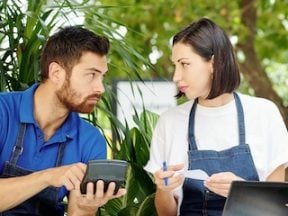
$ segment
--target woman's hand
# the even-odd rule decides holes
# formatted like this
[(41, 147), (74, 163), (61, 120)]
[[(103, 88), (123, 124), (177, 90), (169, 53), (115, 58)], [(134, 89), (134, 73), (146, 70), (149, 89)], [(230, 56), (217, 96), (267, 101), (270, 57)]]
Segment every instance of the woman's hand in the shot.
[(222, 173), (217, 173), (212, 175), (204, 181), (204, 185), (211, 191), (219, 195), (226, 197), (228, 196), (229, 190), (231, 186), (232, 181), (236, 181), (234, 180), (240, 181), (244, 181), (244, 179), (235, 175), (234, 173), (230, 172), (220, 172)]
[[(184, 164), (178, 164), (174, 165), (171, 165), (167, 167), (167, 171), (163, 171), (162, 169), (159, 170), (154, 173), (154, 180), (158, 190), (169, 192), (182, 185), (184, 180), (184, 176), (181, 172), (181, 171), (184, 167)], [(165, 180), (167, 183), (167, 185), (165, 185)], [(167, 178), (167, 180), (164, 179)]]

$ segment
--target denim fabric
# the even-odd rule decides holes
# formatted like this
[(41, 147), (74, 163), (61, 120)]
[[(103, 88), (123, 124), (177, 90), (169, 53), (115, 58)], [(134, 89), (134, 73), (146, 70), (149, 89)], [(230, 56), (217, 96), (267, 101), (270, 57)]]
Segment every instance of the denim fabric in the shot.
[[(48, 187), (29, 199), (17, 206), (7, 211), (0, 214), (0, 215), (5, 216), (17, 216), (23, 215), (40, 216), (53, 215), (57, 216), (64, 215), (64, 208), (59, 200), (58, 195), (60, 189), (53, 187)], [(26, 128), (26, 124), (21, 124), (20, 127), (15, 145), (9, 161), (5, 162), (3, 173), (1, 178), (14, 177), (27, 175), (33, 172), (32, 171), (24, 169), (16, 165), (19, 157), (23, 150), (23, 140), (25, 133)], [(63, 156), (65, 147), (65, 143), (61, 143), (57, 155), (56, 166), (60, 166)]]
[[(190, 111), (188, 132), (189, 146), (188, 156), (189, 162), (188, 170), (197, 169), (202, 169), (210, 176), (215, 173), (224, 172), (232, 172), (236, 175), (248, 180), (254, 180), (258, 181), (259, 179), (252, 157), (249, 146), (245, 141), (245, 126), (243, 108), (239, 97), (235, 92), (234, 95), (237, 112), (239, 133), (239, 145), (233, 147), (222, 151), (206, 150), (198, 150), (195, 139), (194, 130), (194, 124), (197, 101), (196, 99)], [(220, 196), (210, 191), (203, 185), (203, 181), (185, 178), (183, 189), (183, 200), (180, 209), (180, 216), (221, 216), (225, 202), (225, 197)]]

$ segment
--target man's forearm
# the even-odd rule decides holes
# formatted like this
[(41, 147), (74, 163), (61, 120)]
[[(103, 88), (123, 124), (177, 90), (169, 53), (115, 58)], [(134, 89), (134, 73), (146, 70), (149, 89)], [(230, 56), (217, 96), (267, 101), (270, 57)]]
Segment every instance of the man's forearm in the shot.
[(45, 175), (44, 173), (40, 171), (41, 172), (36, 172), (29, 175), (19, 177), (3, 178), (0, 179), (0, 212), (10, 209), (20, 204), (26, 200), (30, 198), (45, 188), (49, 186), (47, 182), (45, 180)]

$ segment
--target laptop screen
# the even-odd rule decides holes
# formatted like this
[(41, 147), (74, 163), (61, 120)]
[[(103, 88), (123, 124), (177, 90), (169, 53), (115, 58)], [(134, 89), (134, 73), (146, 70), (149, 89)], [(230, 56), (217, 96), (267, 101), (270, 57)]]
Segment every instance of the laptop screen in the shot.
[(282, 182), (268, 182), (246, 181), (234, 181), (231, 186), (230, 191), (226, 200), (222, 216), (288, 216), (288, 183)]

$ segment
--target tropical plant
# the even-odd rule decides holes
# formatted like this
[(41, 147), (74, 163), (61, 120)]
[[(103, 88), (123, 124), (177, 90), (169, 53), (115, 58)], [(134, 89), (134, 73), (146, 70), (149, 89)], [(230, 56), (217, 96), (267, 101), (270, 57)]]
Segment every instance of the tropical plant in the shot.
[(1, 82), (1, 91), (22, 90), (39, 80), (39, 63), (41, 48), (46, 39), (51, 31), (59, 21), (58, 19), (61, 13), (63, 5), (57, 5), (60, 7), (54, 8), (49, 8), (43, 9), (46, 4), (46, 0), (36, 1), (27, 1), (26, 4), (20, 0), (2, 0), (0, 4), (0, 38), (1, 50), (0, 68), (1, 72), (0, 76)]
[[(92, 114), (82, 117), (102, 128), (112, 152), (111, 158), (127, 160), (130, 164), (126, 183), (128, 192), (125, 197), (113, 200), (99, 210), (98, 215), (155, 215), (154, 198), (155, 187), (151, 177), (143, 168), (147, 161), (151, 133), (158, 116), (147, 111), (144, 106), (142, 115), (135, 111), (134, 119), (136, 126), (130, 129), (127, 123), (120, 122), (113, 111), (113, 104), (116, 98), (111, 87), (112, 79), (118, 78), (134, 80), (150, 79), (159, 76), (169, 79), (173, 70), (169, 60), (170, 50), (169, 40), (174, 33), (191, 21), (207, 15), (221, 25), (228, 33), (232, 39), (236, 37), (235, 47), (241, 68), (246, 81), (241, 86), (244, 91), (273, 99), (281, 109), (287, 122), (287, 106), (288, 102), (287, 91), (287, 65), (285, 61), (287, 57), (287, 12), (286, 8), (287, 0), (277, 1), (244, 0), (234, 1), (217, 0), (212, 2), (197, 0), (193, 1), (153, 0), (83, 0), (82, 2), (69, 0), (38, 0), (0, 0), (0, 91), (23, 90), (38, 80), (40, 52), (43, 44), (50, 33), (60, 26), (69, 24), (71, 20), (69, 14), (84, 20), (86, 26), (98, 33), (106, 35), (110, 40), (112, 45), (111, 54), (109, 60), (109, 72), (106, 77), (107, 83), (106, 94), (96, 110)], [(113, 131), (111, 136), (106, 132), (107, 128)], [(267, 52), (267, 50), (277, 50), (277, 52)], [(157, 56), (150, 58), (152, 54)]]
[[(98, 211), (97, 215), (112, 216), (130, 216), (128, 215), (151, 216), (156, 215), (156, 210), (154, 204), (155, 187), (152, 176), (143, 169), (149, 158), (149, 149), (152, 136), (152, 132), (158, 119), (159, 115), (149, 111), (143, 106), (143, 112), (139, 114), (136, 110), (133, 119), (135, 123), (135, 127), (129, 128), (127, 121), (123, 124), (117, 117), (113, 111), (114, 104), (117, 99), (115, 94), (110, 88), (97, 106), (97, 112), (90, 113), (86, 118), (87, 120), (103, 129), (101, 125), (102, 121), (108, 121), (113, 134), (109, 136), (106, 132), (106, 141), (112, 151), (112, 156), (110, 158), (124, 160), (129, 163), (129, 168), (127, 173), (125, 186), (127, 193), (123, 198), (115, 199), (110, 201)], [(106, 86), (106, 90), (111, 87)], [(99, 122), (99, 116), (101, 120)], [(104, 129), (103, 132), (105, 134)]]
[[(130, 165), (127, 175), (125, 188), (127, 189), (127, 194), (121, 199), (112, 200), (98, 211), (98, 215), (124, 215), (151, 216), (156, 215), (154, 204), (154, 197), (155, 187), (151, 177), (143, 168), (146, 164), (149, 158), (149, 148), (152, 135), (152, 131), (159, 116), (144, 109), (143, 113), (139, 116), (135, 112), (134, 119), (136, 126), (130, 129), (129, 128), (126, 121), (126, 126), (120, 124), (122, 123), (114, 124), (119, 120), (115, 119), (111, 119), (111, 124), (116, 135), (114, 139), (108, 141), (113, 153), (113, 158), (120, 159), (128, 161)], [(104, 100), (104, 109), (110, 106), (108, 100)]]

